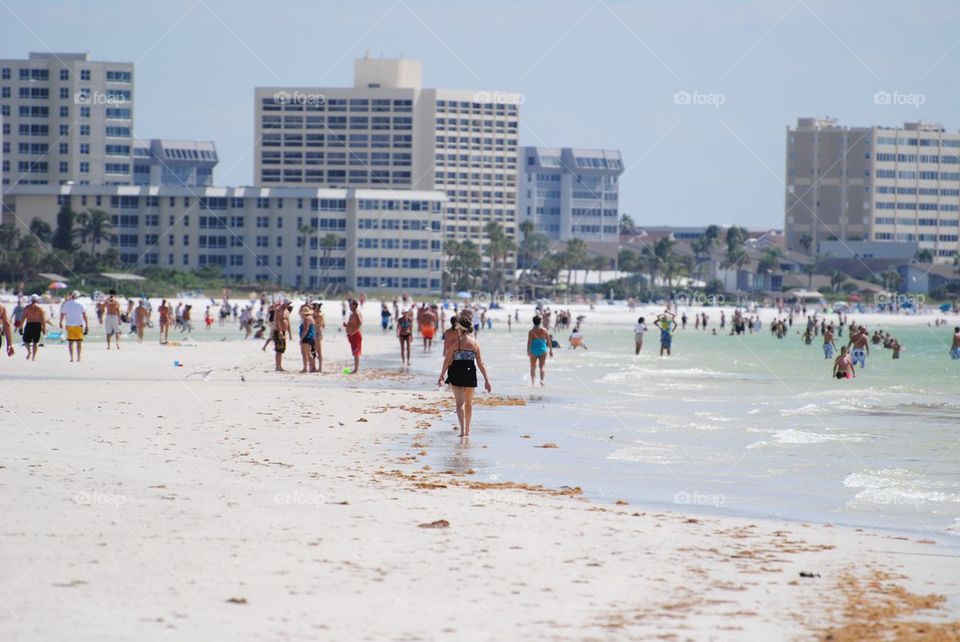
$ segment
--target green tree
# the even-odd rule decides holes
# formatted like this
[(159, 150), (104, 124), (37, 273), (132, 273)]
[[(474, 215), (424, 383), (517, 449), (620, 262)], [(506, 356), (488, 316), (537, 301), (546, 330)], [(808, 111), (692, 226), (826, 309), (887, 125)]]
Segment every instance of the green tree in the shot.
[(619, 230), (621, 235), (631, 235), (636, 233), (636, 225), (634, 219), (628, 214), (625, 213), (621, 215), (619, 222)]
[(69, 205), (65, 203), (58, 212), (56, 219), (56, 229), (52, 239), (52, 244), (54, 248), (69, 252), (73, 252), (76, 248), (74, 242), (75, 235), (74, 226), (76, 215), (72, 210)]
[(812, 249), (814, 240), (811, 234), (806, 233), (801, 236), (799, 240), (799, 244), (806, 254), (810, 255)]
[(446, 266), (445, 279), (450, 289), (457, 291), (461, 290), (470, 291), (476, 287), (477, 281), (477, 274), (482, 270), (482, 256), (476, 244), (468, 240), (462, 242), (450, 239), (443, 242), (443, 249), (446, 260)]
[(298, 229), (301, 251), (301, 289), (305, 290), (307, 287), (308, 260), (309, 238), (314, 237), (318, 234), (318, 229), (310, 225), (301, 225)]
[(0, 226), (0, 246), (5, 250), (10, 251), (15, 249), (19, 246), (20, 232), (16, 227), (14, 223), (5, 223)]
[(96, 255), (95, 246), (102, 240), (108, 240), (112, 239), (113, 224), (111, 216), (102, 210), (96, 209), (92, 209), (85, 212), (80, 213), (76, 218), (79, 229), (74, 232), (81, 237), (81, 243), (90, 242), (90, 252), (91, 256)]
[(36, 217), (31, 222), (29, 228), (31, 233), (38, 238), (40, 242), (46, 245), (50, 243), (53, 236), (53, 231), (50, 225), (45, 221)]
[(934, 262), (934, 254), (932, 250), (928, 248), (923, 248), (916, 252), (913, 258), (913, 262), (918, 263), (928, 264)]
[(329, 285), (329, 276), (332, 265), (331, 257), (332, 253), (340, 244), (340, 237), (333, 233), (328, 233), (320, 239), (320, 246), (322, 253), (322, 260), (324, 267), (322, 274), (322, 279), (325, 287)]
[(830, 275), (830, 284), (831, 290), (835, 293), (840, 293), (842, 285), (848, 279), (847, 275), (835, 268)]
[(772, 290), (770, 281), (767, 277), (767, 273), (772, 273), (778, 270), (783, 254), (779, 247), (768, 247), (763, 250), (757, 264), (757, 272), (764, 284), (764, 289)]
[(488, 289), (491, 293), (501, 291), (503, 284), (503, 273), (510, 254), (516, 249), (516, 245), (507, 235), (502, 225), (494, 221), (489, 221), (484, 228), (487, 239), (485, 251), (490, 261), (490, 268), (488, 272)]
[(573, 275), (573, 271), (581, 266), (587, 257), (587, 248), (586, 244), (582, 239), (574, 238), (568, 242), (561, 255), (562, 266), (567, 270), (566, 280), (567, 292), (570, 292), (571, 279)]

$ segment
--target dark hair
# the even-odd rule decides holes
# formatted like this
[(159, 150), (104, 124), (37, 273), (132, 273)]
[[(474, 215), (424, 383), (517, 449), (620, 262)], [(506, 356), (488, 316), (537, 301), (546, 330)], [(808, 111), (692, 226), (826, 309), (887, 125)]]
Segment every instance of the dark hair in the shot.
[(458, 324), (463, 331), (468, 334), (473, 331), (473, 326), (470, 320), (465, 318), (458, 318)]
[(638, 320), (638, 323), (644, 323), (644, 317), (640, 317)]
[(111, 289), (108, 293), (110, 295), (115, 296), (117, 295), (117, 291), (115, 289)]
[(542, 320), (540, 316), (534, 316), (532, 321), (534, 326), (540, 326)]
[(450, 320), (451, 322), (451, 327), (454, 328), (458, 325), (459, 319), (460, 318), (456, 315), (452, 315)]

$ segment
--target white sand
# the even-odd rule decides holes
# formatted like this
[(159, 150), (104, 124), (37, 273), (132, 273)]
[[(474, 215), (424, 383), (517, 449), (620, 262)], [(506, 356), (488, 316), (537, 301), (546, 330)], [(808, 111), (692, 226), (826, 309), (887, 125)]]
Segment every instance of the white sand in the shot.
[[(896, 583), (918, 592), (960, 596), (960, 563), (949, 547), (853, 529), (727, 518), (695, 517), (519, 490), (466, 488), (470, 478), (431, 471), (434, 488), (387, 472), (415, 473), (422, 464), (399, 460), (398, 453), (414, 456), (425, 416), (384, 406), (436, 407), (447, 395), (397, 374), (394, 340), (381, 338), (370, 306), (366, 346), (374, 368), (391, 368), (354, 379), (344, 375), (278, 375), (255, 342), (210, 343), (188, 348), (161, 347), (126, 340), (119, 354), (89, 340), (82, 364), (68, 364), (65, 345), (44, 347), (36, 363), (25, 363), (22, 353), (0, 360), (0, 453), (0, 640), (398, 640), (629, 639), (763, 640), (804, 639), (836, 617), (840, 601), (834, 588), (842, 574), (884, 569), (906, 575)], [(330, 372), (347, 364), (347, 341), (331, 330), (325, 343)], [(475, 410), (474, 447), (482, 447), (484, 408)], [(207, 382), (187, 374), (216, 368)], [(418, 528), (444, 518), (449, 529)], [(288, 350), (287, 367), (299, 367), (298, 356)], [(800, 579), (800, 570), (821, 573), (821, 578)]]

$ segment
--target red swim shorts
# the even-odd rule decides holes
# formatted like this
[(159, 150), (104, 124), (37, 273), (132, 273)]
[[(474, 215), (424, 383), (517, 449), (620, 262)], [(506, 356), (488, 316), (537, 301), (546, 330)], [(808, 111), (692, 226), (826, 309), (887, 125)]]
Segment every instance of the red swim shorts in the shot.
[(351, 352), (353, 356), (361, 356), (362, 340), (362, 336), (360, 330), (353, 333), (348, 335), (347, 336), (351, 348)]
[(435, 326), (430, 324), (426, 324), (421, 327), (421, 332), (422, 336), (426, 339), (433, 339), (435, 335)]

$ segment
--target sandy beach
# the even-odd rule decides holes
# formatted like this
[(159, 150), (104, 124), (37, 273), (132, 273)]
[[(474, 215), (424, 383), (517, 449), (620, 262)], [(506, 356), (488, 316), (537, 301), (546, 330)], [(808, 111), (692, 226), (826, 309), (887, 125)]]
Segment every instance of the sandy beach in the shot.
[[(4, 420), (0, 481), (3, 525), (0, 531), (0, 638), (7, 640), (870, 640), (960, 640), (960, 557), (952, 543), (862, 528), (696, 514), (586, 499), (578, 488), (484, 481), (454, 464), (459, 452), (448, 393), (399, 368), (395, 340), (372, 327), (374, 310), (368, 303), (364, 369), (359, 377), (340, 374), (350, 355), (343, 334), (327, 332), (324, 375), (277, 374), (256, 341), (198, 341), (192, 346), (159, 346), (153, 329), (141, 346), (126, 338), (120, 351), (106, 351), (94, 319), (81, 364), (67, 364), (66, 347), (50, 341), (34, 364), (23, 362), (23, 351), (0, 361), (0, 415)], [(476, 409), (472, 448), (484, 448), (484, 415), (497, 405), (526, 403), (523, 394), (499, 392), (493, 366), (494, 393)], [(423, 442), (429, 434), (452, 465), (425, 467)], [(621, 308), (608, 314), (611, 324), (635, 316)], [(287, 368), (299, 369), (299, 357), (288, 350)], [(414, 362), (439, 361), (414, 350)]]

